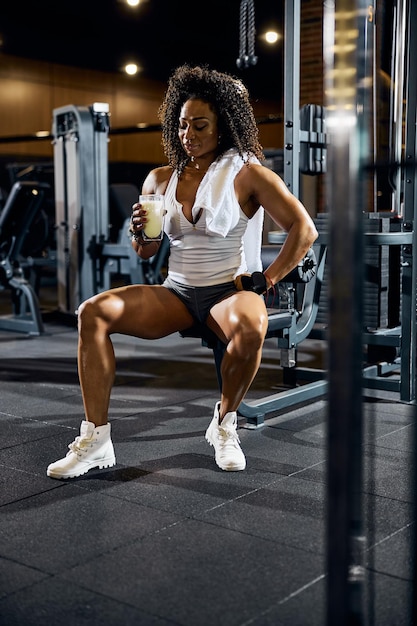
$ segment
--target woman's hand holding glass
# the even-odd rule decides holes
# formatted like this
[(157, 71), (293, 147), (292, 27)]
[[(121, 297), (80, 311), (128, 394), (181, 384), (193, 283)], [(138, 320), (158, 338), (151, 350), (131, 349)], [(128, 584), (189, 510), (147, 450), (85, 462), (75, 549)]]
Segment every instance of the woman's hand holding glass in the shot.
[(129, 232), (132, 236), (132, 240), (141, 245), (143, 244), (143, 239), (142, 235), (144, 224), (146, 220), (146, 211), (142, 207), (140, 203), (135, 203), (132, 207), (132, 214), (130, 220), (129, 228)]

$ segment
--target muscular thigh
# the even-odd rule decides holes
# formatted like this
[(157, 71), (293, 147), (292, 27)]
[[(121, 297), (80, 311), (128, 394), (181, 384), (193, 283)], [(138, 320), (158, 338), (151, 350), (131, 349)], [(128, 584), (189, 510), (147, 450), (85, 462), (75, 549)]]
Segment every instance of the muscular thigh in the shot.
[(93, 297), (90, 301), (99, 316), (107, 326), (110, 333), (119, 333), (133, 335), (141, 338), (152, 339), (159, 338), (188, 327), (193, 323), (193, 318), (183, 303), (167, 289), (159, 285), (131, 285), (123, 287), (116, 288)]
[(213, 306), (207, 319), (207, 325), (226, 343), (230, 340), (237, 329), (244, 327), (246, 329), (253, 328), (265, 335), (268, 323), (268, 317), (264, 299), (255, 293), (247, 291), (239, 291), (234, 294), (227, 297)]

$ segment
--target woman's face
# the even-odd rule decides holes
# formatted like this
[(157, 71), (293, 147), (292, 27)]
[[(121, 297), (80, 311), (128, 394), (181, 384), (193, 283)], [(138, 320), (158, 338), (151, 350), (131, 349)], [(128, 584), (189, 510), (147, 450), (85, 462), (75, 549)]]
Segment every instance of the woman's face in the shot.
[(180, 110), (179, 128), (178, 135), (187, 156), (197, 158), (207, 156), (212, 152), (216, 154), (218, 147), (219, 134), (218, 133), (217, 116), (209, 104), (199, 99), (190, 99), (185, 102)]

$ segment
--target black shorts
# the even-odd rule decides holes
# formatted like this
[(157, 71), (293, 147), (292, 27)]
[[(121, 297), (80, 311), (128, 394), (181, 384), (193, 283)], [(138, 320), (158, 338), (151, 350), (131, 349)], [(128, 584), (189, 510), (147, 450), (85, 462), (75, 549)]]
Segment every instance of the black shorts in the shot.
[(185, 305), (194, 318), (201, 323), (205, 323), (211, 308), (226, 296), (236, 293), (237, 290), (233, 281), (216, 285), (205, 287), (193, 287), (179, 283), (168, 277), (164, 281), (163, 285), (178, 297)]

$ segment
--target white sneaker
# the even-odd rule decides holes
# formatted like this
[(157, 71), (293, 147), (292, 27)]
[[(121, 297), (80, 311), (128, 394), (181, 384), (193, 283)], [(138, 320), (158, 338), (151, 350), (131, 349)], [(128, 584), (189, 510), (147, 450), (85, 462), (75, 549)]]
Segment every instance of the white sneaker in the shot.
[(69, 446), (69, 451), (65, 457), (49, 465), (47, 469), (47, 475), (52, 478), (72, 478), (77, 477), (86, 473), (91, 469), (97, 467), (101, 469), (114, 466), (116, 462), (113, 445), (110, 436), (110, 423), (97, 428), (92, 422), (82, 421), (79, 435), (75, 439)]
[(230, 412), (225, 415), (221, 423), (219, 425), (219, 419), (220, 401), (215, 406), (214, 416), (205, 434), (207, 442), (215, 448), (215, 460), (217, 464), (222, 470), (229, 471), (235, 471), (244, 470), (246, 466), (246, 460), (243, 452), (240, 446), (240, 441), (237, 432), (237, 416), (236, 412)]

